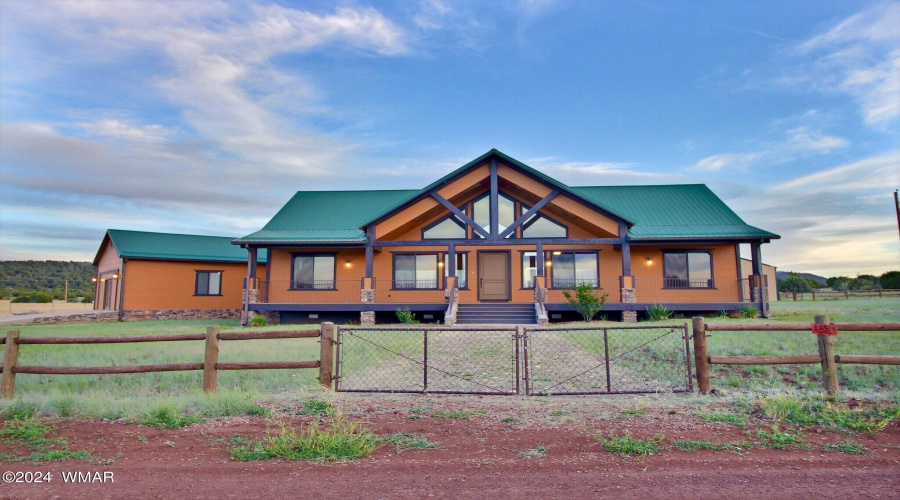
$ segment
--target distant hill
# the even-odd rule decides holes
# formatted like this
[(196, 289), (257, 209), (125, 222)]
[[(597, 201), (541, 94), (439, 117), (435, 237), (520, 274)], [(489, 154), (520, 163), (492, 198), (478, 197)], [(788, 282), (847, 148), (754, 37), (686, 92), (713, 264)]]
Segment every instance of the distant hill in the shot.
[(803, 278), (808, 279), (814, 280), (825, 286), (827, 278), (813, 274), (809, 273), (795, 273), (787, 271), (776, 271), (776, 277), (780, 280), (785, 279), (791, 275), (797, 275)]
[(7, 298), (38, 292), (48, 292), (56, 299), (63, 299), (65, 284), (68, 280), (69, 298), (80, 296), (93, 298), (94, 286), (90, 279), (95, 275), (95, 268), (88, 262), (46, 261), (0, 261), (0, 295)]

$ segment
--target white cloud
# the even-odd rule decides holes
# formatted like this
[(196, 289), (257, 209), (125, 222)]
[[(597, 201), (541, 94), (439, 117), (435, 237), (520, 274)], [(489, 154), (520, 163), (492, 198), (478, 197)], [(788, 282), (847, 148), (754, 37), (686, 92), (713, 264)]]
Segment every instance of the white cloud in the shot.
[(763, 156), (763, 153), (753, 153), (735, 154), (728, 153), (712, 155), (702, 159), (688, 170), (704, 172), (718, 172), (724, 170), (732, 170), (745, 171), (758, 160)]
[(551, 157), (529, 159), (525, 163), (571, 186), (594, 185), (643, 184), (651, 183), (682, 182), (686, 180), (684, 176), (637, 170), (634, 163), (624, 162), (578, 162), (564, 161)]
[(844, 20), (828, 30), (798, 45), (796, 51), (798, 56), (813, 55), (818, 57), (812, 64), (800, 67), (800, 74), (783, 79), (786, 82), (810, 84), (824, 90), (845, 92), (853, 96), (859, 103), (866, 122), (875, 126), (882, 126), (900, 116), (900, 28), (900, 3), (885, 1)]
[(838, 137), (825, 135), (819, 132), (810, 131), (807, 127), (799, 127), (788, 131), (788, 142), (792, 146), (802, 150), (809, 150), (824, 153), (828, 153), (835, 149), (843, 148), (849, 145), (849, 141)]
[(802, 189), (808, 191), (841, 191), (874, 190), (883, 189), (900, 186), (900, 151), (895, 151), (890, 153), (831, 168), (787, 182), (777, 187), (778, 190), (787, 190)]
[(102, 119), (94, 122), (78, 124), (91, 135), (129, 141), (148, 142), (163, 142), (170, 133), (164, 126), (156, 124), (152, 125), (132, 125), (116, 119)]

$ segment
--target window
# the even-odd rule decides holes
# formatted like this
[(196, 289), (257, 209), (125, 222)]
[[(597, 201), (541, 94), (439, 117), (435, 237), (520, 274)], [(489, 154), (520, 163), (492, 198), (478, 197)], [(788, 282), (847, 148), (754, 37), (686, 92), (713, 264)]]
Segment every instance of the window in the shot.
[(292, 285), (292, 289), (299, 290), (314, 290), (335, 289), (335, 254), (295, 254), (293, 260)]
[[(451, 214), (441, 219), (424, 229), (423, 228), (422, 239), (466, 239), (466, 226), (455, 214)], [(467, 214), (465, 206), (459, 209), (465, 214)]]
[[(467, 253), (456, 253), (456, 266), (457, 288), (462, 289), (467, 289)], [(444, 254), (443, 258), (444, 262), (444, 277), (449, 276), (449, 262), (448, 260), (449, 254)]]
[(438, 278), (438, 254), (394, 254), (394, 269), (393, 288), (398, 289), (437, 289), (439, 285)]
[(664, 252), (664, 264), (665, 288), (674, 289), (703, 288), (713, 288), (711, 260), (711, 252), (705, 251), (668, 251)]
[(222, 271), (196, 271), (196, 278), (195, 295), (221, 295), (221, 285)]
[(598, 271), (598, 254), (594, 252), (577, 252), (553, 251), (552, 256), (552, 287), (569, 289), (586, 282), (596, 288), (599, 286)]
[[(536, 213), (522, 224), (523, 229), (522, 234), (522, 238), (563, 238), (567, 237), (567, 227), (539, 213)], [(528, 211), (531, 207), (523, 204), (522, 209), (523, 214)]]
[[(515, 201), (502, 193), (498, 193), (498, 234), (501, 233), (515, 221)], [(487, 193), (474, 201), (473, 206), (473, 221), (490, 234), (490, 195)], [(482, 237), (475, 232), (476, 239)], [(514, 235), (510, 235), (506, 237), (511, 237)]]
[(534, 280), (537, 274), (537, 267), (536, 252), (522, 252), (522, 288), (527, 289), (534, 288)]

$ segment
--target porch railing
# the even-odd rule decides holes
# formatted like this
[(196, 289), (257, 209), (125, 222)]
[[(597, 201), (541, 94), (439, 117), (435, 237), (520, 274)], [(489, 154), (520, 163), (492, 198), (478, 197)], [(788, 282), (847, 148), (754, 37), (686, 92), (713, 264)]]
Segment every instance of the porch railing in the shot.
[(445, 291), (436, 280), (376, 280), (375, 287), (375, 303), (395, 303), (399, 304), (408, 303), (414, 304), (435, 303), (444, 303), (446, 299)]
[(717, 279), (691, 279), (659, 278), (635, 278), (635, 286), (636, 302), (641, 303), (723, 303), (750, 302), (748, 279), (721, 278)]
[(291, 280), (281, 280), (259, 281), (258, 303), (272, 303), (313, 304), (317, 303), (328, 304), (340, 304), (359, 303), (361, 299), (361, 282), (358, 278), (350, 280), (318, 280), (314, 282), (303, 282)]
[[(612, 278), (603, 278), (584, 281), (594, 285), (596, 290), (606, 293), (607, 295), (606, 303), (619, 303), (621, 300), (619, 276)], [(563, 293), (572, 289), (577, 283), (548, 280), (552, 286), (548, 287), (546, 297), (544, 297), (544, 302), (553, 304), (566, 303), (567, 301)]]

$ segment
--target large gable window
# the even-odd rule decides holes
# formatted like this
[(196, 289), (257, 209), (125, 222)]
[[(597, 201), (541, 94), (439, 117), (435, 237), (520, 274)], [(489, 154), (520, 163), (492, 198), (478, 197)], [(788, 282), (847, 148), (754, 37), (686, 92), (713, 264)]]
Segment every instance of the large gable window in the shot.
[(221, 289), (222, 271), (196, 271), (195, 288), (195, 295), (202, 296), (216, 296), (221, 295)]
[(672, 289), (705, 288), (713, 288), (711, 256), (711, 252), (696, 250), (679, 250), (677, 251), (665, 251), (663, 260), (664, 266), (665, 288)]
[[(523, 223), (522, 238), (567, 238), (567, 227), (561, 224), (540, 213), (536, 213)], [(523, 204), (522, 209), (523, 214), (528, 211), (531, 207)]]
[[(515, 221), (515, 201), (502, 193), (498, 193), (498, 233), (501, 233)], [(490, 233), (490, 194), (486, 193), (475, 200), (473, 204), (473, 219), (476, 224), (485, 230), (485, 232)], [(477, 239), (482, 237), (475, 232)]]
[(439, 284), (438, 265), (438, 259), (439, 255), (435, 253), (427, 253), (423, 254), (394, 254), (394, 266), (393, 289), (437, 289)]
[(291, 289), (298, 290), (316, 289), (314, 290), (335, 289), (335, 254), (294, 254), (292, 265), (293, 264)]
[(552, 254), (552, 287), (559, 289), (571, 289), (582, 283), (590, 284), (595, 288), (599, 287), (598, 270), (598, 252), (577, 252), (555, 251)]
[[(466, 228), (464, 223), (454, 214), (450, 214), (423, 229), (422, 236), (423, 239), (466, 239)], [(460, 207), (461, 212), (467, 215), (465, 207)]]

